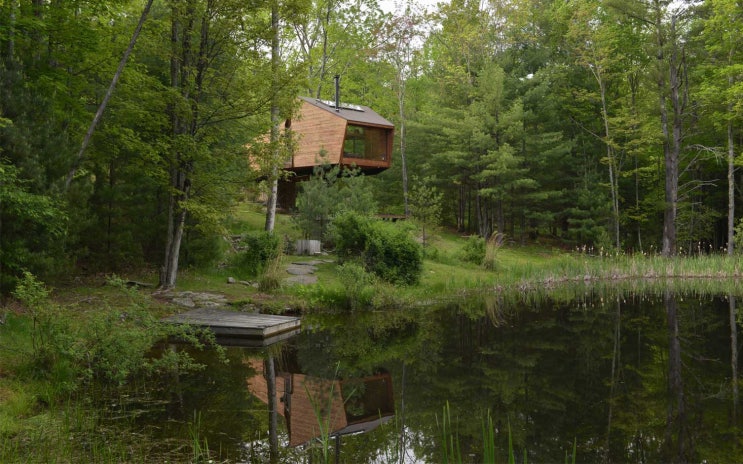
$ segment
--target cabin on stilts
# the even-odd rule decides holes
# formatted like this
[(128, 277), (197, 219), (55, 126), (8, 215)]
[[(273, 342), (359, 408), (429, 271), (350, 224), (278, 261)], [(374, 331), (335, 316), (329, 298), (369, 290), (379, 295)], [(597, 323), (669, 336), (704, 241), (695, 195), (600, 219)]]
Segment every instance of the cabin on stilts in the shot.
[(354, 166), (366, 175), (376, 174), (391, 167), (394, 132), (393, 124), (368, 107), (359, 105), (341, 103), (337, 96), (335, 101), (323, 100), (300, 96), (300, 106), (297, 117), (287, 121), (286, 126), (292, 133), (296, 141), (293, 157), (285, 164), (284, 169), (295, 174), (279, 182), (278, 203), (282, 208), (292, 208), (296, 200), (298, 182), (308, 179), (316, 166), (323, 165), (349, 167)]

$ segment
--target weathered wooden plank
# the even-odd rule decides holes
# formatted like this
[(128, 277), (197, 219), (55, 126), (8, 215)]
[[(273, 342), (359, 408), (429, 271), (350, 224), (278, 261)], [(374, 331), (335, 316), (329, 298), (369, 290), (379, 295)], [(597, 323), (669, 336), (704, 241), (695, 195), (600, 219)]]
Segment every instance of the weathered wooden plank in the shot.
[(164, 319), (165, 323), (186, 324), (210, 328), (217, 336), (236, 337), (266, 338), (287, 332), (299, 329), (300, 325), (300, 319), (295, 317), (250, 313), (244, 313), (232, 311), (208, 308), (201, 308), (171, 316)]

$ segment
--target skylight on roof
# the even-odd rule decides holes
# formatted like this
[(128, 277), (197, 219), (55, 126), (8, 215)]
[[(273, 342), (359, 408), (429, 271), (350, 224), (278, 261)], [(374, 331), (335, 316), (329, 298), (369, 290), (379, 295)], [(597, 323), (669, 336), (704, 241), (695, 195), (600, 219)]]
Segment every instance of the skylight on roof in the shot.
[[(341, 102), (339, 108), (344, 109), (352, 110), (360, 112), (364, 112), (363, 108), (358, 105)], [(317, 101), (327, 106), (334, 108), (336, 107), (335, 102), (330, 100), (318, 100)]]

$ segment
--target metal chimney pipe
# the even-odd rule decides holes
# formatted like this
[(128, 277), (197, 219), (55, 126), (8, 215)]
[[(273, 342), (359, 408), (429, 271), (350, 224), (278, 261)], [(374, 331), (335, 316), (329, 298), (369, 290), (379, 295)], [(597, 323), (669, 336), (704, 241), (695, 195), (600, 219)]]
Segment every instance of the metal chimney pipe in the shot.
[(335, 87), (335, 104), (336, 112), (340, 112), (340, 87), (339, 83), (340, 77), (337, 73), (334, 77)]

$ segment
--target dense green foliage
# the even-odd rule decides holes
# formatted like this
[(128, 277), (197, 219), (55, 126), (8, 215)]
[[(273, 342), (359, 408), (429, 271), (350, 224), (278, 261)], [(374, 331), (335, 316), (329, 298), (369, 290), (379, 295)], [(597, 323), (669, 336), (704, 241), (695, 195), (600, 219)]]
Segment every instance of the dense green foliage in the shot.
[(235, 201), (267, 168), (246, 162), (248, 146), (257, 147), (271, 125), (270, 106), (278, 105), (281, 120), (291, 114), (296, 94), (332, 98), (331, 75), (341, 74), (343, 101), (370, 106), (397, 124), (394, 166), (378, 176), (319, 175), (303, 185), (297, 220), (305, 237), (324, 239), (325, 227), (340, 210), (411, 212), (426, 226), (439, 223), (486, 239), (495, 234), (518, 243), (548, 239), (574, 246), (678, 253), (732, 249), (734, 226), (740, 219), (739, 157), (742, 125), (740, 63), (741, 10), (736, 0), (677, 1), (597, 1), (520, 0), (509, 2), (444, 1), (424, 14), (414, 5), (385, 14), (377, 1), (295, 0), (278, 6), (280, 61), (272, 60), (271, 2), (208, 1), (154, 2), (119, 80), (85, 151), (82, 142), (142, 14), (142, 1), (4, 2), (0, 7), (0, 217), (0, 284), (6, 293), (24, 270), (53, 274), (76, 263), (81, 269), (110, 271), (144, 265), (162, 268), (161, 285), (173, 287), (179, 266), (210, 266), (219, 260), (221, 235)]
[(352, 212), (344, 212), (335, 217), (329, 229), (335, 246), (336, 254), (340, 263), (360, 257), (366, 249), (368, 238), (371, 233), (372, 223), (372, 219), (362, 215)]
[(358, 169), (341, 169), (337, 166), (322, 165), (315, 168), (313, 174), (310, 179), (302, 183), (297, 199), (296, 209), (293, 219), (305, 238), (328, 241), (330, 238), (328, 234), (328, 228), (336, 215), (349, 211), (366, 216), (370, 216), (376, 213), (376, 202), (366, 178)]
[(66, 216), (57, 201), (48, 195), (31, 193), (28, 186), (18, 176), (18, 169), (0, 158), (0, 294), (13, 287), (17, 278), (21, 276), (24, 270), (39, 272), (49, 271), (64, 262), (62, 241), (66, 230)]
[(281, 238), (274, 234), (263, 231), (256, 231), (245, 234), (240, 241), (241, 250), (234, 260), (235, 267), (247, 276), (252, 277), (258, 276), (263, 272), (270, 261), (277, 258), (282, 251), (283, 242)]
[(408, 229), (400, 224), (391, 224), (378, 220), (365, 217), (353, 212), (346, 212), (336, 217), (331, 226), (334, 241), (339, 259), (343, 261), (355, 260), (363, 262), (366, 270), (389, 282), (397, 284), (412, 285), (419, 281), (422, 270), (423, 255), (421, 246), (412, 238)]
[(19, 319), (9, 330), (1, 348), (8, 350), (12, 341), (15, 355), (11, 361), (17, 371), (37, 380), (48, 381), (53, 388), (45, 400), (51, 402), (57, 400), (56, 395), (70, 394), (92, 380), (104, 385), (120, 385), (136, 377), (143, 378), (154, 373), (171, 372), (196, 367), (185, 353), (166, 353), (160, 357), (149, 357), (148, 354), (156, 342), (175, 336), (202, 346), (202, 340), (213, 340), (212, 334), (163, 323), (145, 307), (145, 300), (125, 288), (119, 279), (111, 279), (108, 284), (120, 288), (128, 303), (115, 309), (108, 307), (82, 320), (70, 316), (69, 310), (51, 300), (48, 289), (30, 273), (25, 273), (13, 294), (27, 310), (29, 318)]
[(367, 240), (364, 257), (367, 269), (386, 281), (397, 284), (410, 285), (417, 284), (421, 276), (423, 259), (421, 246), (411, 237), (409, 231), (394, 224), (389, 224), (379, 221), (374, 223)]
[(462, 260), (476, 264), (482, 264), (485, 259), (486, 251), (486, 242), (484, 238), (477, 236), (469, 236), (462, 249)]

